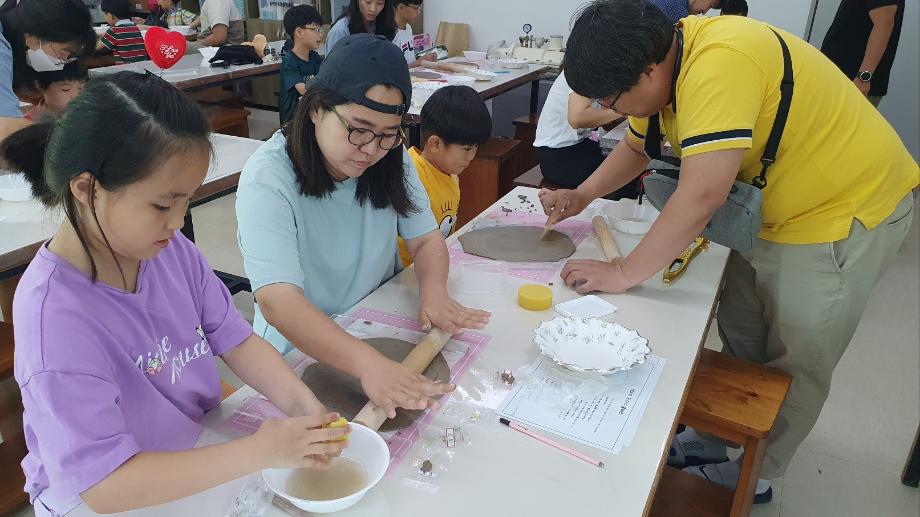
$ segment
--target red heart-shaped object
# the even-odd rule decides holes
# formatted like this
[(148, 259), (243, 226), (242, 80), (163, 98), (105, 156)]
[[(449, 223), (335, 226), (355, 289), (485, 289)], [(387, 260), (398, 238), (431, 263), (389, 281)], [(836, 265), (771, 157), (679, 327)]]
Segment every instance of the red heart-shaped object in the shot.
[(173, 31), (168, 31), (161, 27), (152, 27), (146, 32), (145, 39), (145, 47), (148, 55), (155, 64), (162, 69), (167, 69), (173, 66), (185, 55), (187, 46), (185, 36), (179, 32)]

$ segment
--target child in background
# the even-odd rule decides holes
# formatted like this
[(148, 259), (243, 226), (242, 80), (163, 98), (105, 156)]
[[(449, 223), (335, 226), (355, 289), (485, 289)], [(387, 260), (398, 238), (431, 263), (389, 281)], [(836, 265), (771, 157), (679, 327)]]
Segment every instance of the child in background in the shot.
[[(66, 219), (53, 237), (40, 248), (21, 279), (14, 300), (16, 354), (13, 370), (23, 398), (24, 432), (28, 453), (22, 463), (28, 491), (37, 516), (64, 515), (83, 501), (95, 513), (115, 513), (177, 500), (266, 468), (297, 467), (325, 468), (347, 443), (328, 441), (348, 433), (346, 428), (320, 429), (338, 416), (328, 412), (270, 344), (256, 335), (234, 306), (232, 297), (195, 246), (177, 230), (182, 226), (189, 200), (205, 178), (212, 153), (207, 119), (200, 107), (158, 76), (123, 72), (92, 80), (56, 123), (34, 124), (11, 135), (0, 144), (0, 158), (27, 177), (37, 198), (50, 207), (62, 207)], [(214, 359), (218, 354), (245, 383), (256, 388), (291, 418), (265, 421), (255, 435), (195, 449), (204, 414), (221, 403), (221, 385)]]
[(145, 49), (144, 40), (139, 28), (130, 17), (130, 0), (102, 0), (100, 8), (104, 14), (107, 22), (110, 27), (97, 43), (97, 50), (107, 49), (113, 53), (115, 64), (120, 64), (147, 60), (148, 56)]
[[(421, 133), (424, 144), (421, 152), (414, 147), (408, 150), (418, 172), (419, 177), (428, 194), (432, 211), (444, 239), (452, 233), (457, 219), (457, 212), (461, 195), (458, 175), (466, 169), (475, 157), (479, 146), (488, 140), (492, 131), (491, 116), (479, 93), (467, 86), (448, 86), (438, 89), (425, 103), (420, 113)], [(403, 239), (398, 237), (400, 257), (405, 268), (412, 262)]]
[(423, 0), (395, 0), (394, 5), (394, 17), (397, 28), (397, 32), (393, 41), (403, 52), (410, 69), (419, 66), (422, 61), (432, 61), (436, 60), (436, 55), (432, 53), (427, 55), (421, 59), (417, 58), (413, 40), (413, 29), (409, 24), (413, 23), (421, 13)]
[(318, 72), (323, 59), (316, 51), (322, 43), (322, 30), (323, 18), (313, 6), (299, 5), (291, 8), (284, 14), (283, 25), (292, 45), (289, 51), (283, 56), (280, 73), (279, 110), (280, 121), (282, 125), (290, 121), (294, 114), (299, 98), (305, 93), (308, 83)]
[(193, 28), (200, 26), (200, 20), (198, 15), (186, 9), (182, 8), (180, 4), (181, 0), (156, 0), (156, 9), (152, 10), (150, 14), (146, 19), (137, 17), (133, 18), (133, 21), (142, 28), (152, 26), (158, 26), (166, 28), (177, 26), (189, 26)]
[(87, 71), (82, 61), (74, 61), (64, 66), (61, 71), (41, 72), (37, 73), (36, 87), (42, 95), (41, 101), (25, 114), (25, 118), (33, 122), (38, 122), (48, 118), (54, 119), (59, 117), (66, 107), (84, 88), (87, 78)]

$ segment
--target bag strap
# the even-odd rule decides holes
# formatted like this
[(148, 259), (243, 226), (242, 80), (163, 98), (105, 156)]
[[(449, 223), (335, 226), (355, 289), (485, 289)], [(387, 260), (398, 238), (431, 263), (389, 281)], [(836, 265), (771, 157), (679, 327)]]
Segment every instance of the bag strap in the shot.
[(761, 158), (762, 168), (760, 175), (752, 180), (752, 184), (761, 190), (767, 186), (766, 174), (768, 169), (775, 161), (777, 152), (788, 116), (792, 99), (794, 86), (792, 65), (790, 53), (786, 43), (779, 33), (770, 28), (778, 39), (782, 49), (784, 65), (784, 72), (780, 87), (781, 96), (772, 128)]
[[(777, 108), (777, 112), (761, 158), (762, 169), (759, 175), (752, 180), (752, 184), (761, 190), (767, 186), (766, 174), (769, 167), (775, 162), (778, 149), (789, 113), (794, 89), (793, 73), (791, 57), (787, 44), (779, 34), (771, 28), (780, 43), (783, 55), (784, 67), (783, 77), (780, 86), (781, 97)], [(661, 145), (660, 114), (657, 113), (649, 117), (648, 127), (645, 135), (644, 150), (650, 158), (662, 161), (680, 168), (680, 159), (669, 156), (662, 156)], [(678, 47), (682, 47), (682, 33), (678, 30)], [(679, 64), (675, 71), (675, 85), (679, 72)]]

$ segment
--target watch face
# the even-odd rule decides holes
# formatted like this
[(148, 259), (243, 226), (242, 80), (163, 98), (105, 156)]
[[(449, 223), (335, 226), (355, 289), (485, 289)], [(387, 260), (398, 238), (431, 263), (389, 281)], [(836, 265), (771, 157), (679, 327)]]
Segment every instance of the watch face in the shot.
[(871, 81), (872, 77), (872, 73), (868, 71), (863, 71), (859, 73), (858, 78), (862, 81), (867, 82)]

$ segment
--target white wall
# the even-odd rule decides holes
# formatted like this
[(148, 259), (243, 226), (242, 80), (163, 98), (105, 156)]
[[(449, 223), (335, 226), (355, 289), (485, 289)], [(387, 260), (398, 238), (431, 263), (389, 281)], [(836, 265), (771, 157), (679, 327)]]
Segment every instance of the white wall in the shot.
[(522, 28), (525, 23), (530, 23), (533, 27), (532, 35), (545, 37), (554, 34), (562, 34), (567, 36), (569, 32), (569, 21), (574, 11), (586, 2), (583, 0), (427, 0), (424, 4), (424, 29), (435, 38), (439, 22), (443, 21), (459, 23), (468, 23), (470, 27), (470, 47), (476, 50), (486, 50), (488, 46), (504, 39), (509, 45), (523, 34)]
[[(904, 18), (898, 49), (891, 73), (888, 92), (878, 109), (897, 131), (906, 146), (916, 160), (920, 161), (920, 99), (917, 94), (920, 89), (920, 68), (917, 57), (920, 53), (920, 45), (916, 23), (920, 9), (920, 0), (906, 0)], [(840, 0), (819, 0), (811, 36), (809, 41), (819, 48), (835, 14)]]
[[(424, 3), (424, 30), (435, 37), (439, 22), (469, 23), (470, 27), (470, 45), (472, 49), (483, 50), (503, 39), (510, 44), (523, 34), (522, 27), (527, 22), (533, 26), (532, 34), (539, 36), (558, 34), (568, 35), (570, 21), (573, 14), (581, 5), (586, 4), (584, 0), (429, 0)], [(767, 21), (797, 35), (804, 37), (812, 0), (749, 0), (751, 17)]]

